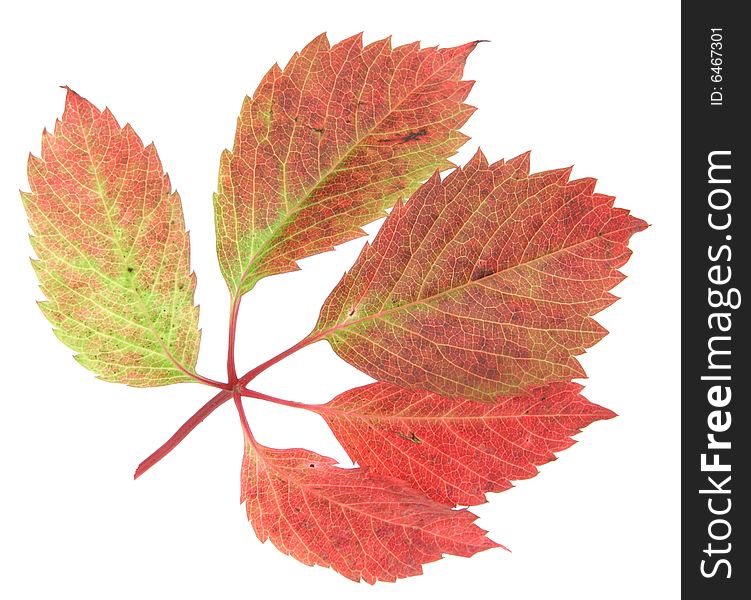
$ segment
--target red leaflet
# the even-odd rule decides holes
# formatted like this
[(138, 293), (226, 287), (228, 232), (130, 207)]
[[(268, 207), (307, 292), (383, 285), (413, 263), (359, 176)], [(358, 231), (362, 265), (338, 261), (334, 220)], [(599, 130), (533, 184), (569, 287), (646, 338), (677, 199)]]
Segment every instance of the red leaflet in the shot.
[(350, 579), (369, 582), (390, 581), (422, 573), (421, 565), (440, 559), (443, 554), (470, 556), (480, 551), (500, 546), (484, 536), (486, 532), (473, 523), (477, 516), (465, 510), (453, 510), (427, 498), (397, 479), (373, 474), (364, 468), (344, 469), (336, 467), (333, 459), (303, 449), (277, 450), (246, 443), (241, 482), (242, 487), (241, 500), (245, 502), (248, 516), (259, 538), (263, 541), (270, 539), (279, 549), (306, 564), (330, 567)]
[(314, 408), (327, 422), (352, 459), (373, 472), (402, 479), (437, 501), (455, 505), (475, 505), (485, 502), (485, 492), (499, 492), (511, 487), (510, 481), (530, 478), (537, 474), (536, 466), (556, 459), (553, 453), (566, 449), (575, 442), (570, 437), (594, 421), (615, 416), (611, 411), (591, 403), (579, 394), (582, 386), (572, 383), (559, 383), (535, 390), (526, 396), (496, 398), (493, 404), (464, 400), (451, 400), (429, 392), (406, 390), (388, 383), (375, 383), (344, 392), (327, 404)]
[(529, 155), (489, 165), (481, 151), (462, 169), (456, 169), (442, 182), (436, 174), (403, 206), (397, 205), (370, 246), (366, 246), (356, 262), (326, 300), (312, 339), (326, 338), (340, 357), (373, 377), (410, 389), (425, 389), (445, 396), (490, 401), (500, 395), (516, 395), (543, 384), (584, 376), (576, 357), (602, 338), (607, 332), (590, 317), (616, 300), (608, 291), (624, 278), (618, 270), (631, 255), (627, 245), (630, 236), (647, 225), (613, 205), (613, 198), (594, 192), (595, 179), (569, 180), (570, 168), (529, 175)]

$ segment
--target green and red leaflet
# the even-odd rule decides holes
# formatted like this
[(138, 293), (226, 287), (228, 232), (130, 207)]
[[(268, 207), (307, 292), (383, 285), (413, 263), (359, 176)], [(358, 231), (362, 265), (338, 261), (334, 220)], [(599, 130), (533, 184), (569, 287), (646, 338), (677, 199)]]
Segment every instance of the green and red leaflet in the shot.
[(75, 359), (105, 380), (137, 386), (152, 386), (193, 380), (199, 346), (198, 309), (193, 302), (196, 279), (190, 268), (190, 242), (185, 228), (180, 199), (164, 173), (154, 145), (145, 146), (130, 126), (120, 127), (109, 110), (100, 111), (76, 93), (68, 89), (62, 121), (56, 121), (54, 133), (43, 133), (41, 158), (29, 157), (28, 170), (31, 193), (22, 194), (33, 232), (31, 242), (38, 259), (33, 263), (47, 301), (39, 303), (61, 341), (77, 352)]
[(458, 131), (475, 109), (464, 103), (473, 83), (461, 80), (465, 60), (477, 42), (446, 49), (420, 48), (418, 43), (392, 48), (388, 38), (363, 47), (361, 34), (330, 47), (325, 33), (294, 55), (283, 71), (276, 64), (265, 76), (252, 98), (245, 98), (239, 118), (233, 150), (222, 153), (218, 189), (214, 200), (219, 263), (233, 298), (243, 295), (262, 277), (297, 269), (296, 261), (364, 235), (360, 227), (385, 215), (385, 210), (409, 195), (435, 171), (453, 166), (448, 160), (468, 138)]
[[(447, 554), (466, 556), (497, 546), (463, 506), (485, 503), (487, 493), (504, 491), (575, 442), (571, 437), (596, 420), (612, 418), (613, 413), (586, 400), (573, 378), (585, 376), (576, 358), (607, 333), (592, 317), (616, 299), (609, 291), (624, 278), (619, 270), (629, 258), (628, 239), (647, 225), (613, 204), (613, 198), (594, 191), (594, 179), (570, 180), (570, 168), (530, 174), (528, 154), (490, 165), (481, 152), (443, 179), (439, 174), (466, 139), (459, 129), (475, 109), (464, 103), (473, 83), (461, 80), (465, 61), (478, 42), (447, 49), (421, 48), (418, 43), (392, 48), (389, 38), (364, 46), (359, 34), (332, 46), (321, 34), (281, 68), (275, 64), (242, 107), (233, 148), (222, 153), (214, 207), (219, 264), (232, 296), (226, 383), (197, 374), (195, 369), (200, 338), (189, 242), (179, 201), (152, 145), (144, 145), (133, 129), (68, 89), (63, 117), (43, 138), (41, 158), (29, 157), (30, 193), (21, 193), (33, 234), (34, 264), (46, 300), (39, 304), (60, 339), (74, 351), (79, 362), (107, 381), (147, 387), (194, 380), (220, 391), (138, 468), (136, 478), (152, 467), (219, 406), (233, 399), (243, 428), (242, 500), (257, 536), (304, 563), (326, 566), (355, 581), (389, 581), (422, 573), (422, 566)], [(240, 298), (264, 277), (297, 269), (297, 261), (363, 235), (361, 227), (388, 213), (381, 229), (324, 303), (315, 329), (297, 344), (238, 377), (234, 349)], [(345, 392), (322, 406), (283, 400), (247, 387), (257, 375), (303, 347), (326, 339), (339, 356), (377, 381)], [(256, 442), (243, 409), (243, 395), (315, 412), (324, 419), (358, 467), (342, 469), (334, 460), (305, 449), (271, 449)]]

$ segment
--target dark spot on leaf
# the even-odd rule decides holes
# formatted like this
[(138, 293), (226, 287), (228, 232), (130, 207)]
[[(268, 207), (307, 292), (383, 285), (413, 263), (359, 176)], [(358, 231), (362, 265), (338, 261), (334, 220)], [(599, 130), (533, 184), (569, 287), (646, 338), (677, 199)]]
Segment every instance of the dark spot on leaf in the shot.
[(416, 131), (408, 133), (404, 135), (391, 138), (379, 139), (380, 143), (407, 143), (418, 139), (427, 135), (428, 132), (426, 128), (423, 128)]
[(351, 308), (349, 312), (348, 311), (348, 316), (353, 316), (355, 312), (355, 307)]
[(491, 269), (486, 267), (477, 268), (472, 272), (471, 276), (471, 280), (474, 281), (487, 277), (493, 274), (495, 272)]
[(415, 132), (411, 132), (401, 138), (402, 143), (406, 143), (418, 139), (427, 135), (427, 129), (423, 128)]
[(314, 463), (310, 463), (309, 466), (310, 468), (314, 468), (315, 466), (315, 464)]
[(129, 266), (127, 268), (127, 272), (130, 273), (132, 273), (134, 271), (133, 267)]
[(408, 441), (412, 442), (416, 444), (421, 444), (422, 440), (416, 436), (415, 432), (410, 432), (409, 436), (406, 435), (400, 432), (397, 432), (397, 435), (402, 438)]

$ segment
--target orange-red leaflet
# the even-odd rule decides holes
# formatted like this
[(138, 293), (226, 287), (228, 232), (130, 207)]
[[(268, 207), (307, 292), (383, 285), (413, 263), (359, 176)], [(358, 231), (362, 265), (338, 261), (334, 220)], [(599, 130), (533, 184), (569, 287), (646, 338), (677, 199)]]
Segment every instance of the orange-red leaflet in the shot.
[(501, 395), (517, 395), (545, 384), (585, 376), (576, 357), (608, 333), (591, 317), (617, 299), (608, 291), (624, 278), (618, 270), (632, 254), (627, 245), (632, 234), (646, 228), (646, 223), (613, 206), (613, 198), (594, 192), (595, 179), (569, 180), (570, 168), (529, 174), (529, 154), (490, 164), (479, 150), (465, 167), (456, 169), (442, 182), (437, 173), (416, 192), (406, 205), (397, 204), (371, 245), (366, 245), (356, 262), (326, 300), (311, 339), (327, 339), (338, 356), (375, 378), (407, 388), (431, 391), (447, 397), (491, 401)]
[(484, 536), (486, 532), (473, 523), (477, 516), (465, 510), (454, 510), (430, 499), (403, 481), (374, 473), (365, 468), (345, 469), (335, 466), (336, 461), (304, 449), (275, 450), (247, 441), (242, 470), (242, 499), (246, 504), (248, 517), (258, 537), (263, 541), (270, 539), (279, 549), (306, 564), (330, 567), (350, 579), (372, 583), (421, 574), (423, 564), (438, 560), (445, 554), (468, 556), (499, 545)]
[(437, 501), (452, 505), (473, 505), (485, 503), (485, 492), (501, 492), (511, 487), (511, 481), (534, 477), (538, 472), (536, 467), (555, 459), (555, 454), (575, 443), (571, 437), (596, 420), (613, 418), (614, 413), (590, 402), (580, 394), (581, 386), (573, 383), (558, 383), (535, 389), (525, 396), (495, 398), (493, 403), (448, 399), (431, 392), (406, 390), (392, 384), (380, 382), (345, 391), (326, 405), (310, 407), (325, 419), (353, 461), (375, 473), (400, 478)]

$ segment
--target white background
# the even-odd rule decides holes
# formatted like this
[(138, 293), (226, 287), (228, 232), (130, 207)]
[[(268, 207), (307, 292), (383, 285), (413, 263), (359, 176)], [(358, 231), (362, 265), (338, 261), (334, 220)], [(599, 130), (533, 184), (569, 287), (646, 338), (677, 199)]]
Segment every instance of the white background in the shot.
[[(122, 3), (12, 2), (0, 8), (0, 125), (2, 301), (2, 409), (0, 421), (0, 597), (11, 599), (320, 598), (461, 598), (481, 595), (522, 599), (678, 598), (679, 539), (679, 3), (631, 2), (626, 7), (604, 2), (324, 2), (206, 3), (202, 8), (151, 1)], [(363, 29), (367, 43), (393, 33), (395, 45), (412, 41), (448, 46), (488, 38), (469, 58), (465, 77), (478, 80), (468, 102), (480, 108), (463, 130), (473, 138), (456, 159), (463, 164), (480, 144), (492, 161), (531, 149), (533, 171), (575, 164), (574, 176), (597, 176), (599, 189), (653, 225), (633, 240), (634, 255), (616, 294), (624, 298), (598, 317), (611, 334), (581, 359), (589, 375), (585, 395), (621, 416), (589, 427), (574, 446), (532, 478), (475, 509), (491, 537), (514, 551), (492, 550), (468, 560), (450, 557), (425, 567), (425, 575), (393, 584), (354, 584), (327, 569), (307, 567), (257, 541), (238, 502), (242, 435), (231, 403), (218, 410), (169, 457), (135, 483), (132, 470), (212, 394), (208, 388), (187, 384), (143, 391), (101, 382), (74, 362), (70, 351), (56, 340), (34, 301), (41, 298), (28, 258), (27, 225), (17, 191), (26, 188), (27, 152), (39, 153), (41, 131), (63, 112), (64, 83), (134, 127), (145, 141), (153, 141), (182, 198), (191, 234), (203, 333), (199, 371), (214, 378), (224, 377), (228, 302), (215, 257), (211, 196), (215, 188), (220, 150), (231, 145), (239, 105), (274, 61), (284, 62), (321, 30), (334, 42)], [(303, 262), (301, 272), (264, 279), (243, 303), (238, 362), (243, 371), (290, 345), (311, 330), (322, 300), (357, 255), (363, 239)], [(279, 396), (318, 402), (369, 379), (339, 360), (325, 343), (318, 343), (258, 378), (256, 388)], [(280, 447), (303, 445), (346, 461), (344, 454), (316, 416), (248, 401), (248, 411), (260, 441)]]

